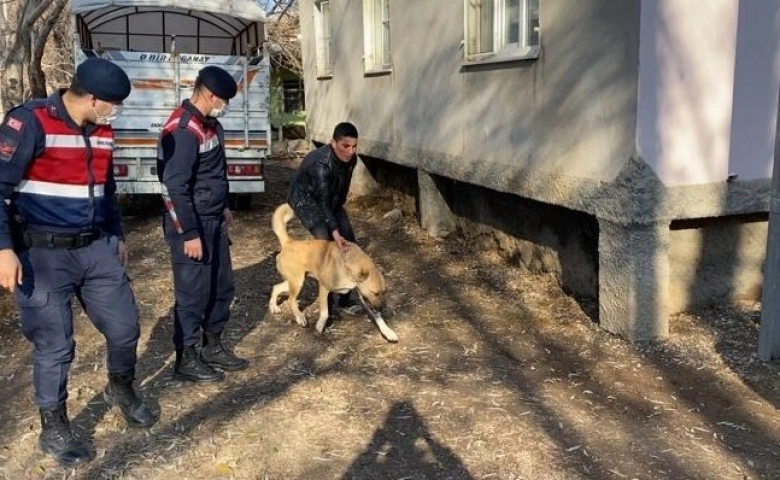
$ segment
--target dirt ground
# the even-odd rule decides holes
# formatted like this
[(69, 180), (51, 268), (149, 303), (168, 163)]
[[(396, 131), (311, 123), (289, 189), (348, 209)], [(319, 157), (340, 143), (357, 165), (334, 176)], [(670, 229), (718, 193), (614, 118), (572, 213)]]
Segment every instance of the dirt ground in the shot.
[[(253, 363), (247, 371), (232, 373), (221, 384), (193, 385), (172, 380), (171, 273), (156, 211), (138, 211), (126, 221), (131, 257), (130, 271), (142, 317), (138, 380), (140, 391), (161, 415), (158, 424), (147, 430), (128, 430), (116, 409), (108, 410), (102, 399), (105, 376), (103, 340), (81, 312), (77, 314), (77, 359), (71, 370), (69, 409), (75, 429), (94, 444), (96, 460), (76, 469), (61, 468), (37, 450), (38, 416), (32, 401), (30, 348), (19, 332), (17, 315), (8, 306), (0, 324), (0, 479), (378, 479), (401, 480), (444, 479), (559, 480), (600, 479), (780, 479), (780, 367), (755, 359), (760, 305), (724, 306), (672, 318), (670, 340), (658, 344), (634, 345), (599, 330), (577, 301), (565, 295), (550, 277), (531, 275), (456, 240), (438, 241), (427, 238), (412, 216), (384, 216), (395, 207), (391, 196), (362, 198), (348, 204), (360, 241), (385, 271), (390, 287), (388, 321), (401, 338), (398, 344), (387, 343), (370, 323), (345, 316), (322, 335), (292, 324), (289, 310), (276, 317), (266, 309), (271, 285), (278, 280), (273, 264), (277, 243), (269, 228), (271, 210), (283, 200), (294, 162), (278, 159), (267, 164), (268, 193), (258, 196), (251, 211), (239, 212), (232, 233), (238, 292), (226, 340)], [(310, 319), (316, 318), (313, 282), (302, 297)]]

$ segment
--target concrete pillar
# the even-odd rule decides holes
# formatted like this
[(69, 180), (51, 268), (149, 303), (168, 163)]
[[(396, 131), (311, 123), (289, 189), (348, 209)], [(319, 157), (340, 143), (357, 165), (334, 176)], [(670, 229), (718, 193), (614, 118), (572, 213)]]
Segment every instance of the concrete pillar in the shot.
[(432, 175), (421, 169), (417, 170), (418, 176), (419, 202), (421, 225), (433, 238), (443, 238), (455, 231), (456, 227), (456, 219), (443, 196), (435, 179)]
[(350, 186), (350, 195), (357, 197), (368, 195), (375, 192), (379, 187), (378, 183), (364, 163), (362, 158), (359, 157), (353, 172), (352, 180)]
[(668, 319), (667, 298), (669, 286), (669, 222), (664, 221), (650, 224), (624, 224), (599, 218), (599, 322), (602, 328), (633, 341), (662, 339), (668, 337)]

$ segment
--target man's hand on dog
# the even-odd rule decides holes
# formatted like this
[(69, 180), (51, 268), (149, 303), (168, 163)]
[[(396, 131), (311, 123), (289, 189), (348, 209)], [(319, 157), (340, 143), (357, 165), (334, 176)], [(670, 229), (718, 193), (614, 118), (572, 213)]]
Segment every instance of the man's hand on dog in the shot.
[(340, 234), (338, 230), (334, 230), (332, 233), (333, 238), (342, 252), (346, 252), (350, 247), (350, 243)]

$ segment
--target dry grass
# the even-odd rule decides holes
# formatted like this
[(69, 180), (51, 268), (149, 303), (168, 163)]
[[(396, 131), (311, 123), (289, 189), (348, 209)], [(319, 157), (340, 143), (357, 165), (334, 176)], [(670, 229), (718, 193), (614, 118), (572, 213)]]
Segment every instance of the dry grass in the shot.
[(12, 316), (16, 314), (16, 309), (13, 298), (12, 294), (4, 290), (0, 291), (0, 318), (7, 318)]
[[(100, 397), (105, 380), (102, 340), (81, 314), (77, 319), (78, 358), (72, 369), (69, 405), (76, 428), (95, 443), (96, 460), (73, 471), (60, 468), (36, 450), (38, 424), (31, 398), (30, 352), (9, 309), (0, 325), (0, 383), (6, 407), (0, 415), (0, 478), (153, 479), (565, 479), (771, 479), (780, 471), (780, 423), (777, 366), (755, 360), (757, 304), (718, 308), (672, 318), (672, 338), (660, 344), (632, 345), (599, 330), (575, 300), (565, 295), (550, 278), (525, 274), (489, 252), (478, 252), (457, 241), (437, 242), (426, 237), (412, 218), (382, 219), (398, 202), (390, 197), (373, 197), (350, 204), (361, 240), (386, 273), (391, 287), (389, 324), (400, 334), (399, 344), (387, 344), (369, 323), (348, 317), (336, 323), (322, 336), (291, 324), (289, 311), (278, 317), (267, 313), (268, 291), (277, 278), (272, 257), (278, 246), (268, 227), (272, 210), (283, 198), (292, 164), (273, 161), (269, 166), (269, 193), (258, 197), (254, 210), (240, 213), (232, 234), (238, 291), (227, 341), (253, 362), (249, 370), (229, 375), (222, 385), (188, 385), (171, 379), (171, 274), (157, 218), (150, 214), (127, 219), (134, 284), (143, 319), (139, 358), (140, 389), (161, 414), (159, 423), (147, 431), (127, 431), (116, 410), (107, 410)], [(313, 283), (301, 296), (311, 319), (315, 314)]]

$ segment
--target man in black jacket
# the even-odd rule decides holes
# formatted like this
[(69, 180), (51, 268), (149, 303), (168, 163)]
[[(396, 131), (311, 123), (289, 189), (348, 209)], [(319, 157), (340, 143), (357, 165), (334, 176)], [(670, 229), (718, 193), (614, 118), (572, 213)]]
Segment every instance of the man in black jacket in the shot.
[[(354, 168), (357, 161), (356, 151), (358, 136), (357, 128), (351, 123), (343, 122), (335, 126), (331, 142), (306, 155), (292, 180), (288, 196), (288, 202), (303, 225), (318, 239), (335, 241), (342, 249), (348, 248), (347, 242), (356, 242), (352, 225), (344, 208)], [(338, 300), (339, 310), (350, 315), (357, 315), (364, 311), (354, 292), (348, 296), (343, 294)], [(335, 303), (336, 296), (332, 296), (330, 304)]]
[[(193, 95), (172, 113), (161, 133), (158, 155), (158, 175), (163, 185), (166, 210), (163, 226), (166, 240), (170, 247), (175, 289), (174, 324), (174, 341), (176, 352), (174, 376), (180, 379), (201, 382), (223, 380), (223, 371), (243, 370), (248, 366), (248, 361), (237, 357), (223, 345), (221, 335), (230, 316), (230, 305), (234, 296), (234, 279), (229, 249), (228, 226), (232, 219), (228, 204), (229, 185), (227, 178), (223, 127), (217, 119), (227, 110), (229, 100), (237, 94), (237, 85), (231, 74), (216, 66), (207, 66), (200, 71), (195, 83)], [(199, 354), (197, 349), (202, 337), (203, 342)]]

